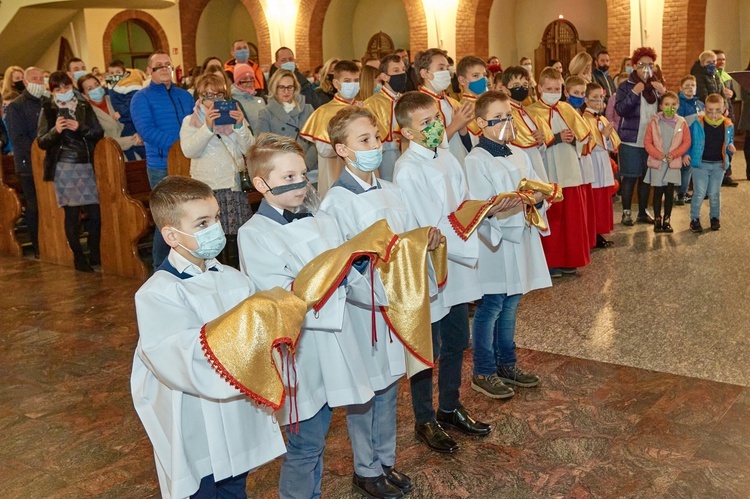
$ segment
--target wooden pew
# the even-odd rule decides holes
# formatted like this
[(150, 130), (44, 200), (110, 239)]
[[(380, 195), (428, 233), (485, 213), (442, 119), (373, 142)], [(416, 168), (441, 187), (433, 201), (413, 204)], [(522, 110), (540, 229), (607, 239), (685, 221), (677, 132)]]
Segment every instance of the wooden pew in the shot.
[(73, 254), (66, 239), (64, 227), (64, 209), (58, 206), (52, 180), (48, 182), (43, 180), (44, 163), (45, 151), (41, 150), (35, 140), (31, 152), (33, 174), (37, 195), (39, 218), (39, 242), (40, 260), (45, 262), (73, 267)]
[(18, 257), (22, 257), (22, 247), (16, 236), (15, 227), (21, 215), (21, 203), (20, 198), (16, 189), (13, 185), (13, 181), (15, 176), (15, 165), (13, 160), (13, 156), (2, 156), (2, 168), (0, 168), (0, 254), (7, 256)]
[(94, 157), (95, 170), (101, 209), (101, 256), (102, 272), (145, 280), (148, 276), (148, 270), (138, 254), (138, 242), (146, 233), (150, 224), (150, 214), (147, 209), (150, 188), (144, 160), (127, 162), (119, 145), (112, 138), (103, 138), (96, 146)]

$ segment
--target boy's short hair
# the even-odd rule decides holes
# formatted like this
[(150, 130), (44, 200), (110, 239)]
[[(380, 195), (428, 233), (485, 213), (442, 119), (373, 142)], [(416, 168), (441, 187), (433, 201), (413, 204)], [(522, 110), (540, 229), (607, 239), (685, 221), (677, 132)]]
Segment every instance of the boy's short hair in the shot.
[(603, 88), (600, 84), (594, 82), (586, 84), (585, 95), (587, 97), (589, 96), (591, 92), (598, 90), (603, 90)]
[(368, 110), (359, 106), (347, 106), (336, 113), (333, 118), (329, 121), (327, 128), (331, 146), (335, 148), (336, 144), (345, 144), (349, 134), (348, 127), (352, 122), (360, 118), (367, 118), (373, 126), (377, 128), (377, 121), (374, 115)]
[(693, 83), (697, 83), (697, 81), (694, 75), (687, 75), (683, 77), (682, 77), (679, 84), (680, 88), (684, 85), (684, 83), (688, 81), (692, 81)]
[(401, 57), (395, 54), (391, 54), (386, 56), (381, 59), (379, 69), (382, 74), (387, 74), (389, 64), (392, 63), (397, 64), (402, 62)]
[(110, 68), (114, 67), (119, 68), (125, 71), (126, 69), (125, 63), (120, 59), (113, 59), (108, 63), (107, 68)]
[(524, 78), (530, 81), (529, 73), (527, 69), (521, 66), (511, 66), (506, 68), (504, 72), (500, 73), (502, 85), (507, 88), (511, 80), (516, 77)]
[(493, 90), (483, 92), (475, 102), (475, 107), (474, 111), (475, 117), (480, 117), (486, 120), (487, 111), (490, 105), (495, 102), (510, 102), (510, 97), (504, 93)]
[(710, 50), (706, 50), (699, 55), (699, 60), (702, 65), (705, 61), (707, 59), (710, 57), (716, 57), (716, 53)]
[(398, 124), (402, 128), (411, 126), (412, 118), (412, 114), (416, 111), (421, 110), (438, 105), (437, 101), (429, 95), (418, 91), (410, 91), (403, 94), (398, 100), (395, 107), (395, 116)]
[(565, 88), (569, 90), (571, 88), (575, 86), (586, 86), (587, 84), (585, 80), (581, 77), (576, 75), (572, 75), (567, 78), (564, 83), (565, 84)]
[(563, 81), (563, 78), (560, 72), (550, 66), (544, 68), (541, 72), (538, 80), (538, 84), (542, 85), (545, 80)]
[(359, 74), (361, 72), (360, 68), (356, 64), (356, 63), (350, 60), (340, 60), (334, 67), (333, 72), (334, 78), (338, 80), (344, 72)]
[(259, 177), (264, 178), (274, 169), (273, 158), (278, 155), (288, 153), (297, 154), (304, 160), (304, 152), (302, 148), (293, 138), (269, 133), (261, 133), (257, 138), (255, 142), (249, 149), (246, 158), (249, 177), (252, 178)]
[(470, 55), (463, 58), (459, 61), (456, 67), (456, 74), (460, 76), (466, 77), (472, 67), (480, 66), (486, 69), (486, 65), (485, 61), (475, 56)]
[(67, 71), (70, 71), (70, 65), (75, 62), (85, 62), (80, 58), (76, 57), (72, 57), (68, 59), (65, 64), (65, 67)]
[(428, 70), (433, 58), (438, 56), (442, 56), (448, 59), (448, 55), (446, 51), (438, 48), (431, 48), (427, 50), (419, 53), (415, 59), (414, 64), (420, 83), (424, 83), (424, 80), (420, 74), (422, 69)]
[(720, 104), (724, 105), (725, 99), (722, 95), (716, 93), (712, 93), (706, 97), (705, 102), (706, 105), (711, 104)]
[(663, 102), (663, 100), (669, 97), (675, 100), (679, 103), (679, 99), (678, 95), (674, 92), (672, 91), (668, 91), (664, 93), (664, 94), (661, 98), (660, 102)]
[(213, 191), (210, 186), (198, 180), (183, 176), (167, 176), (155, 186), (151, 192), (149, 205), (152, 216), (156, 225), (160, 229), (166, 226), (177, 226), (184, 214), (182, 205), (190, 201), (207, 199), (214, 196)]

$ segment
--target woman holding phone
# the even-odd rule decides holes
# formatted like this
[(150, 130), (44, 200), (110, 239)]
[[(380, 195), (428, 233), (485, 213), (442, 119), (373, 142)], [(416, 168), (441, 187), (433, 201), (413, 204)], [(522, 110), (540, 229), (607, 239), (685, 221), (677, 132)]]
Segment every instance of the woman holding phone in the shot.
[[(44, 101), (39, 120), (38, 141), (40, 148), (46, 151), (44, 163), (44, 181), (53, 181), (58, 205), (64, 209), (66, 238), (74, 256), (74, 265), (77, 271), (93, 272), (92, 266), (100, 265), (100, 211), (97, 187), (93, 169), (93, 156), (96, 143), (102, 138), (104, 133), (94, 112), (86, 100), (78, 100), (73, 91), (73, 82), (66, 72), (58, 71), (50, 75), (49, 83), (51, 99)], [(89, 258), (85, 256), (80, 241), (80, 213), (82, 209), (87, 215), (87, 223)]]
[[(194, 112), (183, 120), (180, 132), (180, 142), (181, 148), (186, 157), (191, 159), (190, 176), (207, 184), (213, 189), (220, 208), (220, 220), (228, 241), (221, 257), (222, 263), (238, 267), (239, 259), (237, 248), (237, 231), (252, 215), (247, 194), (241, 190), (240, 173), (245, 170), (244, 154), (255, 141), (242, 112), (234, 101), (227, 103), (228, 90), (225, 80), (217, 74), (208, 73), (199, 77), (195, 86), (197, 99)], [(219, 110), (230, 107), (228, 111)]]

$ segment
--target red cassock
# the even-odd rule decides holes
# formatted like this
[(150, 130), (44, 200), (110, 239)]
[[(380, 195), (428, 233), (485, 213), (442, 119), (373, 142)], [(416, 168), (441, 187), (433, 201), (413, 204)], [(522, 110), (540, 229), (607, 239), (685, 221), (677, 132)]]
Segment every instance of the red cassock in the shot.
[(614, 228), (612, 192), (612, 186), (607, 187), (593, 188), (596, 234), (609, 234)]
[(588, 229), (590, 208), (587, 204), (587, 197), (585, 188), (591, 185), (584, 184), (574, 187), (563, 187), (563, 201), (550, 206), (547, 211), (550, 232), (549, 236), (542, 238), (542, 242), (547, 262), (548, 268), (574, 268), (586, 266), (590, 263), (591, 236)]

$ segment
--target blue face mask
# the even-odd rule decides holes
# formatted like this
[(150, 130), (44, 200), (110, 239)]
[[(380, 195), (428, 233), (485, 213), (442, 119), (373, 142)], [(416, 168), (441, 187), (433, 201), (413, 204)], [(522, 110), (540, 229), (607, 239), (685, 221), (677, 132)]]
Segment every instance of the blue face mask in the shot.
[(487, 81), (486, 77), (483, 77), (478, 80), (468, 83), (468, 89), (475, 94), (479, 95), (483, 93), (487, 90)]
[(98, 103), (102, 101), (105, 95), (105, 90), (103, 87), (99, 86), (89, 91), (88, 94), (89, 99), (93, 101)]
[(249, 49), (239, 49), (235, 51), (235, 58), (238, 63), (245, 63), (248, 61), (250, 53), (249, 54)]
[(382, 89), (382, 85), (378, 84), (377, 84), (374, 89), (374, 93), (377, 93), (381, 91)]
[(80, 70), (75, 72), (74, 71), (73, 78), (74, 82), (76, 82), (82, 77), (87, 74), (87, 71), (85, 70)]
[(707, 73), (712, 76), (715, 75), (716, 70), (716, 66), (715, 63), (710, 63), (705, 66)]
[(193, 234), (189, 234), (172, 227), (172, 230), (187, 236), (194, 237), (198, 244), (197, 250), (191, 250), (180, 244), (179, 245), (193, 256), (200, 259), (212, 259), (219, 255), (224, 248), (226, 243), (226, 237), (220, 222), (218, 222)]
[(296, 63), (293, 61), (288, 61), (290, 62), (285, 62), (280, 65), (281, 69), (282, 69), (294, 72), (296, 68)]
[(341, 88), (339, 93), (343, 99), (347, 100), (351, 100), (355, 98), (359, 92), (360, 88), (359, 82), (341, 82)]
[(634, 69), (630, 66), (629, 66), (625, 68), (625, 70), (627, 74), (631, 74), (633, 70)]
[(57, 94), (55, 94), (55, 99), (58, 101), (63, 103), (68, 102), (73, 98), (74, 94), (73, 90), (71, 89), (66, 92)]
[(371, 172), (377, 169), (380, 165), (382, 161), (383, 149), (382, 151), (382, 146), (378, 148), (364, 151), (356, 151), (348, 147), (347, 148), (354, 152), (356, 156), (356, 161), (347, 160), (348, 164), (364, 172)]
[(581, 108), (584, 104), (586, 100), (582, 97), (578, 97), (570, 95), (567, 99), (568, 103), (573, 107), (577, 109)]

